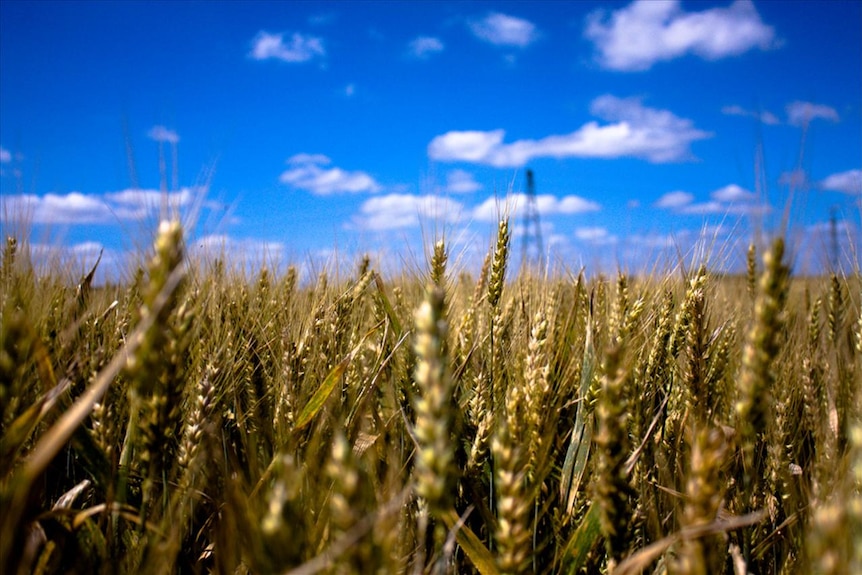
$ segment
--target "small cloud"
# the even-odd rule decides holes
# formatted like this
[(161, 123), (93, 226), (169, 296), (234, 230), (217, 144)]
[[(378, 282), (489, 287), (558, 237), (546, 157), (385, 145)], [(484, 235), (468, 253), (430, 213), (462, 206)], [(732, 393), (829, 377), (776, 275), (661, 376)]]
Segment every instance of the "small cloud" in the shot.
[(682, 207), (691, 203), (694, 199), (693, 194), (683, 191), (673, 191), (667, 193), (660, 197), (658, 201), (654, 205), (659, 208), (665, 208), (674, 209)]
[[(535, 195), (536, 207), (541, 217), (556, 215), (572, 215), (590, 212), (599, 211), (602, 207), (597, 203), (575, 195), (569, 195), (561, 198), (548, 194)], [(529, 197), (522, 193), (510, 194), (504, 199), (491, 196), (473, 209), (473, 218), (479, 221), (488, 222), (498, 222), (500, 213), (507, 214), (511, 217), (518, 217), (524, 208), (528, 205)]]
[(715, 200), (721, 202), (747, 202), (756, 200), (756, 194), (735, 184), (730, 184), (712, 192), (710, 196)]
[(538, 36), (535, 25), (527, 20), (492, 11), (484, 19), (471, 22), (469, 26), (472, 32), (477, 38), (495, 45), (524, 48), (536, 40)]
[(12, 159), (12, 155), (10, 151), (4, 148), (0, 147), (0, 163), (10, 163)]
[(326, 56), (322, 38), (304, 35), (299, 33), (293, 33), (288, 41), (285, 41), (284, 34), (271, 34), (261, 30), (252, 42), (253, 46), (248, 56), (256, 60), (264, 60), (273, 58), (292, 63), (299, 63), (308, 61), (316, 57)]
[(444, 45), (441, 40), (435, 37), (424, 36), (420, 36), (409, 42), (408, 49), (409, 54), (416, 58), (422, 59), (426, 59), (435, 54), (442, 52), (444, 49)]
[(403, 228), (417, 227), (424, 218), (439, 222), (455, 222), (459, 221), (464, 210), (464, 205), (449, 198), (432, 195), (415, 196), (408, 194), (388, 194), (371, 198), (365, 201), (360, 208), (360, 213), (354, 217), (353, 222), (360, 229), (380, 231)]
[(709, 133), (696, 129), (691, 120), (680, 118), (668, 111), (644, 107), (637, 98), (622, 99), (608, 94), (597, 98), (591, 103), (591, 114), (612, 123), (602, 126), (595, 122), (589, 122), (574, 132), (562, 135), (550, 135), (538, 140), (520, 140), (508, 144), (502, 143), (506, 132), (501, 129), (489, 131), (452, 131), (436, 137), (429, 143), (428, 154), (431, 159), (442, 161), (460, 161), (502, 167), (520, 167), (535, 158), (543, 157), (564, 158), (570, 157), (591, 158), (604, 158), (637, 157), (656, 163), (661, 163), (684, 160), (691, 157), (689, 147), (692, 142), (710, 137)]
[(176, 131), (167, 128), (161, 125), (157, 125), (150, 129), (147, 135), (151, 139), (158, 142), (166, 142), (174, 144), (178, 143), (180, 139)]
[(446, 179), (446, 184), (444, 191), (448, 193), (471, 193), (479, 190), (483, 187), (480, 183), (476, 182), (472, 173), (460, 169), (456, 169), (448, 172)]
[(360, 171), (349, 172), (337, 167), (324, 168), (332, 162), (328, 157), (318, 154), (298, 154), (288, 159), (287, 163), (292, 167), (281, 174), (280, 181), (294, 188), (308, 191), (316, 195), (328, 195), (343, 193), (378, 192), (382, 187), (371, 176), (364, 172)]
[(781, 123), (778, 117), (768, 111), (754, 111), (745, 109), (738, 105), (724, 106), (721, 111), (726, 115), (730, 115), (755, 118), (765, 125), (777, 125)]
[(344, 93), (347, 98), (352, 97), (355, 93), (355, 84), (351, 83), (346, 86), (344, 90)]
[(666, 61), (692, 54), (709, 61), (742, 54), (754, 48), (765, 50), (775, 47), (778, 43), (773, 27), (764, 24), (751, 0), (737, 0), (729, 6), (691, 12), (684, 11), (678, 0), (659, 2), (651, 0), (639, 0), (609, 14), (604, 10), (593, 11), (587, 18), (584, 36), (595, 45), (597, 62), (604, 68), (621, 71), (644, 71), (661, 61)]
[(580, 227), (575, 230), (575, 237), (580, 240), (593, 242), (594, 241), (605, 239), (609, 236), (608, 230), (603, 227)]
[(757, 195), (735, 184), (729, 184), (710, 193), (710, 200), (706, 202), (694, 203), (694, 194), (679, 190), (666, 193), (655, 203), (655, 207), (669, 209), (678, 213), (691, 215), (720, 214), (749, 214), (764, 213), (769, 210), (768, 206), (756, 204)]
[(294, 165), (313, 164), (328, 165), (331, 163), (331, 159), (325, 155), (321, 154), (311, 154), (301, 153), (293, 156), (287, 160), (287, 164)]
[(834, 108), (824, 105), (801, 101), (794, 101), (787, 105), (786, 110), (788, 118), (788, 123), (797, 126), (806, 126), (813, 120), (818, 118), (835, 122), (839, 121), (839, 116), (837, 112)]
[(856, 169), (830, 175), (819, 183), (820, 188), (826, 190), (843, 192), (847, 194), (862, 195), (862, 170)]

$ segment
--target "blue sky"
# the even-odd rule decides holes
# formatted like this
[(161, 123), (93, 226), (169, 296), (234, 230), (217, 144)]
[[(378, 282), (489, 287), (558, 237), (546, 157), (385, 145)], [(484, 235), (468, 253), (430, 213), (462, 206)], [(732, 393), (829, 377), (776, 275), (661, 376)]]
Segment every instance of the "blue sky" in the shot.
[(862, 5), (858, 2), (403, 2), (210, 3), (206, 2), (0, 2), (0, 186), (4, 234), (28, 232), (33, 251), (71, 257), (77, 274), (104, 249), (104, 273), (123, 271), (125, 253), (149, 242), (163, 198), (195, 217), (188, 248), (195, 254), (211, 254), (223, 249), (247, 261), (292, 262), (314, 270), (331, 261), (350, 264), (367, 251), (387, 270), (424, 268), (426, 246), (445, 234), (459, 267), (475, 272), (493, 237), (500, 212), (512, 216), (514, 254), (521, 255), (526, 203), (525, 169), (533, 169), (544, 251), (552, 261), (572, 269), (660, 269), (705, 244), (715, 266), (732, 268), (757, 230), (780, 230), (791, 194), (789, 233), (797, 271), (821, 270), (838, 246), (838, 260), (858, 261), (862, 175)]

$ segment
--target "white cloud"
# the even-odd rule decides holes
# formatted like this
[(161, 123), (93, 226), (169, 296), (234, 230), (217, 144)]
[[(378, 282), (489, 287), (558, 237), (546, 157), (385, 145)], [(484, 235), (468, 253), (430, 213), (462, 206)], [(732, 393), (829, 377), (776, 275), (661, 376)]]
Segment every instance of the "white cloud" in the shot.
[(373, 197), (365, 201), (360, 208), (360, 213), (354, 217), (354, 224), (362, 229), (379, 231), (418, 226), (423, 219), (428, 219), (437, 222), (455, 222), (459, 221), (464, 210), (464, 205), (449, 198), (432, 195), (417, 196), (397, 193)]
[(106, 206), (95, 198), (91, 198), (76, 192), (65, 195), (49, 194), (43, 197), (29, 194), (4, 196), (0, 201), (3, 215), (13, 221), (25, 221), (35, 223), (59, 222), (70, 221), (66, 218), (74, 219), (76, 215), (84, 215), (83, 223), (95, 221), (108, 215)]
[(641, 158), (656, 163), (679, 161), (692, 157), (688, 146), (694, 141), (711, 137), (710, 133), (696, 129), (691, 120), (680, 118), (668, 111), (644, 107), (637, 98), (620, 98), (610, 95), (597, 97), (591, 104), (591, 114), (613, 123), (601, 126), (596, 122), (589, 122), (570, 134), (547, 136), (538, 140), (520, 140), (508, 144), (502, 143), (506, 132), (501, 129), (489, 131), (452, 131), (434, 138), (428, 146), (428, 155), (433, 160), (470, 162), (500, 167), (520, 167), (535, 158), (544, 157), (612, 158), (629, 157)]
[(297, 33), (293, 33), (288, 41), (285, 41), (284, 34), (271, 34), (261, 30), (253, 41), (253, 45), (249, 56), (256, 60), (263, 60), (274, 58), (287, 62), (296, 63), (305, 62), (317, 57), (326, 56), (322, 38)]
[(603, 227), (580, 227), (575, 229), (575, 237), (580, 240), (593, 242), (603, 240), (608, 238), (609, 234), (607, 229)]
[(11, 162), (12, 158), (12, 155), (10, 151), (4, 148), (0, 147), (0, 163), (7, 163)]
[(318, 154), (298, 154), (288, 159), (288, 163), (291, 167), (280, 175), (280, 181), (294, 188), (306, 190), (316, 195), (328, 195), (340, 193), (378, 192), (382, 187), (367, 173), (360, 171), (349, 172), (337, 167), (324, 168), (332, 162), (328, 157)]
[(239, 261), (256, 260), (261, 257), (273, 257), (282, 254), (285, 250), (285, 245), (281, 242), (274, 242), (251, 238), (240, 239), (220, 234), (211, 234), (190, 241), (191, 249), (198, 254), (204, 254), (217, 257), (226, 254), (230, 254)]
[(756, 200), (756, 194), (735, 184), (730, 184), (712, 192), (710, 196), (715, 200), (721, 202), (747, 202)]
[[(569, 195), (561, 198), (548, 194), (535, 195), (536, 207), (541, 217), (556, 215), (571, 215), (601, 210), (601, 206), (597, 203), (575, 195)], [(473, 209), (473, 218), (479, 221), (497, 223), (501, 214), (507, 214), (513, 218), (517, 218), (528, 203), (528, 195), (521, 193), (512, 193), (503, 199), (491, 196)]]
[(684, 207), (678, 212), (689, 215), (701, 215), (718, 214), (727, 215), (731, 214), (736, 215), (761, 215), (771, 212), (771, 207), (767, 205), (750, 202), (742, 203), (726, 203), (715, 200), (711, 200), (706, 202), (691, 204)]
[(484, 41), (497, 45), (518, 47), (522, 48), (527, 46), (537, 39), (537, 33), (535, 25), (527, 20), (500, 13), (492, 12), (482, 20), (474, 21), (469, 24), (471, 30), (476, 37)]
[(355, 94), (355, 90), (356, 90), (355, 84), (351, 83), (345, 87), (344, 91), (344, 95), (349, 98), (350, 97), (351, 97)]
[(149, 138), (158, 142), (166, 142), (175, 144), (179, 142), (180, 138), (176, 131), (167, 128), (161, 125), (157, 125), (150, 129), (147, 135)]
[(745, 109), (738, 105), (724, 106), (721, 111), (726, 115), (731, 115), (756, 118), (764, 125), (777, 125), (781, 123), (778, 117), (768, 111), (754, 111)]
[(160, 191), (154, 190), (128, 189), (118, 192), (105, 194), (105, 198), (115, 218), (123, 220), (136, 220), (143, 219), (149, 213), (157, 212), (164, 202), (171, 210), (191, 204), (198, 194), (202, 193), (204, 189), (183, 188), (176, 192), (170, 193), (166, 195)]
[(767, 213), (770, 209), (769, 205), (757, 203), (757, 194), (735, 184), (730, 184), (709, 193), (710, 201), (682, 206), (679, 212), (685, 214), (705, 215), (710, 214), (727, 214), (754, 215)]
[(331, 159), (325, 155), (321, 154), (313, 154), (301, 153), (293, 156), (287, 160), (288, 164), (293, 165), (301, 165), (310, 163), (324, 165), (328, 165), (331, 163)]
[(754, 214), (765, 213), (769, 211), (770, 207), (756, 202), (757, 198), (756, 194), (736, 184), (730, 184), (710, 192), (710, 201), (694, 203), (694, 195), (688, 192), (678, 190), (666, 193), (655, 203), (655, 207), (673, 210), (678, 213), (693, 215), (720, 214)]
[(178, 208), (190, 204), (198, 193), (204, 189), (184, 188), (178, 192), (168, 194), (155, 190), (131, 189), (100, 195), (72, 192), (65, 194), (47, 194), (43, 196), (29, 195), (13, 195), (3, 198), (3, 213), (9, 214), (12, 219), (39, 224), (104, 224), (113, 222), (142, 220), (150, 214), (156, 214), (165, 201), (170, 208)]
[(444, 45), (441, 40), (435, 37), (423, 36), (419, 36), (410, 42), (408, 46), (408, 53), (417, 58), (425, 59), (444, 50)]
[(839, 116), (837, 112), (834, 108), (824, 105), (801, 101), (794, 101), (787, 105), (786, 109), (789, 123), (798, 126), (805, 126), (813, 120), (819, 118), (835, 122), (839, 121)]
[(862, 194), (862, 170), (856, 169), (830, 175), (819, 183), (820, 187), (826, 190), (837, 191), (849, 194)]
[(469, 193), (477, 191), (483, 187), (480, 183), (476, 182), (472, 173), (460, 169), (456, 169), (449, 172), (446, 177), (446, 184), (444, 191), (448, 193)]
[(649, 69), (654, 63), (694, 54), (708, 61), (739, 55), (754, 48), (767, 49), (776, 45), (775, 30), (764, 24), (752, 2), (748, 0), (737, 0), (727, 7), (720, 7), (694, 12), (683, 11), (678, 0), (638, 0), (608, 15), (604, 10), (595, 11), (588, 16), (584, 36), (594, 43), (597, 51), (596, 60), (605, 68), (623, 71), (640, 71)]
[(661, 196), (655, 204), (656, 207), (663, 208), (678, 208), (690, 204), (694, 199), (693, 194), (683, 191), (676, 191), (669, 192)]
[(505, 130), (499, 129), (487, 132), (479, 131), (450, 131), (443, 135), (434, 138), (428, 147), (428, 155), (433, 159), (444, 161), (461, 161), (477, 163), (493, 163), (488, 161), (502, 145), (502, 141), (505, 134)]

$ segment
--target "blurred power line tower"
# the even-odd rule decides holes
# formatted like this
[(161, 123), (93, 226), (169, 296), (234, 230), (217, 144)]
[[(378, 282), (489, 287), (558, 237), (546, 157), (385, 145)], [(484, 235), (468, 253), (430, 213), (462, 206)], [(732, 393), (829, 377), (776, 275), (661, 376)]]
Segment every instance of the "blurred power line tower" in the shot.
[(526, 206), (524, 206), (523, 219), (522, 254), (521, 266), (535, 267), (536, 271), (540, 274), (544, 272), (544, 255), (539, 212), (537, 205), (535, 191), (534, 174), (531, 169), (526, 169)]

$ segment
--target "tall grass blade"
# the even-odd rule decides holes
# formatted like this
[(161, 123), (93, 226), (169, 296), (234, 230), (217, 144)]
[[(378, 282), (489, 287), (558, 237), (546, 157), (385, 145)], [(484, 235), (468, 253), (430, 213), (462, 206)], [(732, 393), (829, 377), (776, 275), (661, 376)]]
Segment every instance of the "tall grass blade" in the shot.
[(600, 511), (598, 505), (592, 504), (581, 520), (572, 536), (567, 542), (563, 549), (561, 564), (564, 572), (572, 575), (581, 571), (585, 566), (590, 555), (599, 545), (602, 539), (600, 521)]
[(306, 427), (320, 411), (342, 377), (349, 363), (349, 356), (340, 362), (331, 370), (317, 390), (302, 410), (298, 414), (294, 430), (299, 431)]
[(587, 463), (592, 443), (592, 423), (588, 416), (588, 404), (587, 397), (595, 372), (596, 362), (592, 331), (591, 316), (587, 323), (584, 353), (579, 386), (579, 402), (575, 420), (561, 475), (560, 493), (561, 499), (565, 504), (566, 513), (571, 514), (587, 467)]
[(499, 575), (494, 556), (488, 548), (468, 526), (462, 524), (456, 511), (453, 509), (447, 513), (443, 513), (443, 519), (448, 529), (455, 530), (456, 540), (476, 569), (482, 575)]

